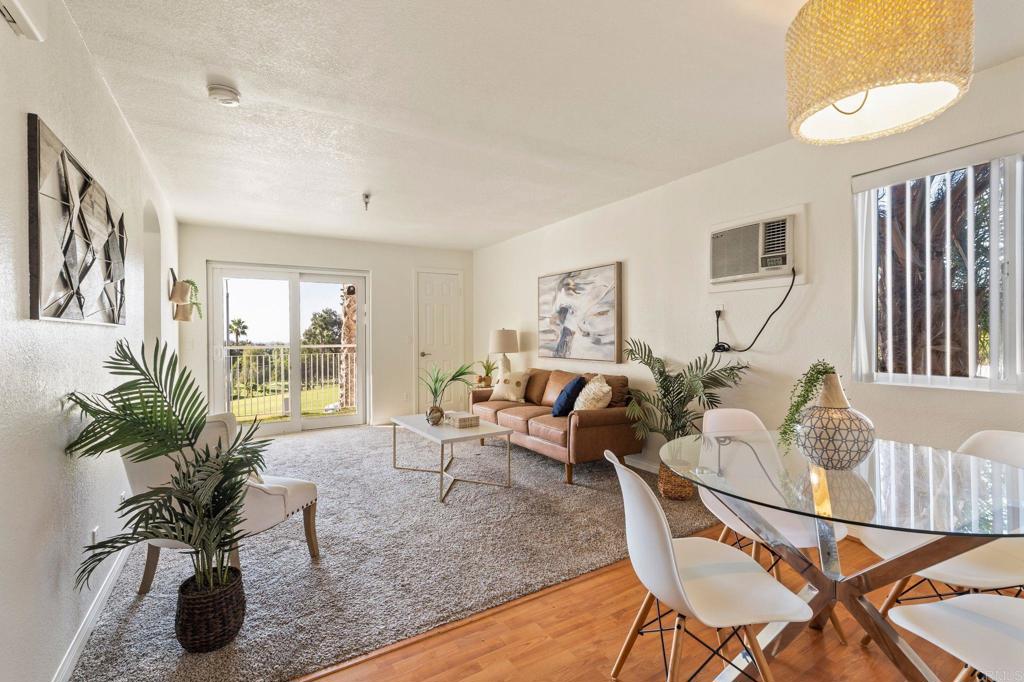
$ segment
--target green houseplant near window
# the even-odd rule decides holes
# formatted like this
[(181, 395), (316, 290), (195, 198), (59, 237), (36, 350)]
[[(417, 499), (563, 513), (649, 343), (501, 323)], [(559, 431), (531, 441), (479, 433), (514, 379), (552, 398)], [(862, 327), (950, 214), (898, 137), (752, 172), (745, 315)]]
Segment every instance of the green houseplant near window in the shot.
[[(178, 364), (177, 354), (158, 342), (150, 358), (135, 356), (127, 341), (121, 340), (104, 366), (115, 376), (124, 378), (124, 382), (102, 394), (70, 393), (64, 398), (89, 422), (65, 450), (71, 457), (93, 457), (118, 450), (125, 459), (137, 463), (165, 456), (173, 462), (173, 473), (166, 484), (132, 496), (118, 506), (118, 516), (124, 520), (122, 532), (84, 548), (87, 555), (76, 574), (76, 586), (81, 589), (104, 560), (122, 549), (151, 540), (172, 540), (188, 545), (194, 572), (179, 588), (176, 635), (188, 651), (208, 651), (221, 647), (235, 637), (244, 617), (245, 603), (240, 571), (229, 566), (229, 554), (245, 536), (240, 530), (247, 478), (264, 467), (263, 452), (269, 441), (255, 439), (258, 422), (239, 432), (232, 442), (200, 446), (200, 438), (206, 423), (207, 403), (190, 372)], [(217, 603), (229, 611), (217, 614)]]
[[(670, 372), (664, 359), (656, 356), (648, 344), (632, 337), (626, 341), (624, 352), (625, 359), (639, 362), (650, 370), (655, 384), (654, 393), (630, 388), (631, 400), (627, 406), (626, 414), (632, 420), (637, 439), (641, 440), (652, 434), (661, 434), (667, 441), (698, 431), (695, 421), (701, 418), (702, 412), (692, 407), (694, 403), (705, 411), (721, 405), (719, 390), (738, 385), (749, 366), (739, 362), (722, 365), (719, 357), (703, 355), (692, 360), (678, 372)], [(659, 490), (664, 497), (671, 499), (686, 499), (693, 495), (693, 485), (673, 473), (662, 463), (659, 467)]]
[(432, 402), (426, 413), (426, 419), (428, 423), (435, 426), (440, 423), (444, 416), (444, 412), (441, 406), (444, 394), (451, 385), (458, 383), (471, 386), (470, 382), (467, 377), (471, 375), (473, 363), (466, 363), (448, 373), (435, 365), (420, 375), (419, 380), (427, 389), (431, 396)]

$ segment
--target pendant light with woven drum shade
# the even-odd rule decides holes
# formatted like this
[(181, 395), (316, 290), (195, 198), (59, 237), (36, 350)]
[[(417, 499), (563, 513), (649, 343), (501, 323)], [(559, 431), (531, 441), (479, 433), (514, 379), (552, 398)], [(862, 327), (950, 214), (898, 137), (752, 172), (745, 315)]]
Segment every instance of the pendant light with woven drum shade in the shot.
[(973, 71), (974, 45), (974, 16), (972, 0), (811, 0), (804, 5), (788, 29), (786, 40), (786, 61), (788, 117), (791, 133), (800, 140), (816, 144), (837, 144), (870, 139), (902, 132), (933, 119), (960, 99), (968, 89)]

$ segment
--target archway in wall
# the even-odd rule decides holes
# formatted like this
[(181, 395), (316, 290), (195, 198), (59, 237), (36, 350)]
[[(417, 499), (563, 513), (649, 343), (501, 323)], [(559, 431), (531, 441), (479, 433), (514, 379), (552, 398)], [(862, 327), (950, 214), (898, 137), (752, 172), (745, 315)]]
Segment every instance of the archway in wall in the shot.
[(161, 262), (161, 229), (158, 216), (152, 202), (147, 201), (143, 215), (144, 285), (143, 305), (144, 317), (144, 339), (148, 349), (157, 337), (161, 336), (163, 277)]

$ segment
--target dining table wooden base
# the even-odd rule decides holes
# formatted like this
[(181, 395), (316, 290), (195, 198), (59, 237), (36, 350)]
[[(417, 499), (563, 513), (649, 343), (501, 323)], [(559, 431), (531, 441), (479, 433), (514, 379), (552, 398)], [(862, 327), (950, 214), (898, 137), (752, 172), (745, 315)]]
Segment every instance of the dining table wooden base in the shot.
[[(837, 604), (842, 604), (906, 679), (915, 682), (939, 682), (939, 678), (910, 646), (866, 596), (869, 592), (897, 582), (923, 569), (964, 553), (995, 540), (995, 536), (945, 535), (848, 576), (842, 574), (838, 549), (831, 521), (815, 519), (818, 534), (820, 567), (787, 540), (748, 502), (733, 497), (713, 493), (758, 535), (762, 543), (808, 582), (798, 594), (808, 603), (814, 615), (810, 621), (799, 623), (769, 623), (757, 635), (758, 642), (769, 660), (778, 655), (807, 628), (822, 629)], [(743, 673), (756, 674), (755, 663), (742, 653), (733, 660), (736, 668), (729, 667), (715, 678), (719, 682), (738, 680)]]

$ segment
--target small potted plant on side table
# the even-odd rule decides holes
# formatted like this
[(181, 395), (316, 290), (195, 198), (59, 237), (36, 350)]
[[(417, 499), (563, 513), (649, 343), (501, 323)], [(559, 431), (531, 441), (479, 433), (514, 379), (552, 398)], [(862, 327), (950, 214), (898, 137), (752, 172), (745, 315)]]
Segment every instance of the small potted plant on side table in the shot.
[(486, 358), (478, 363), (481, 367), (483, 374), (476, 377), (477, 386), (481, 388), (487, 388), (491, 387), (493, 379), (493, 375), (497, 368), (497, 363), (488, 358)]
[(441, 422), (444, 416), (444, 411), (441, 406), (445, 392), (452, 384), (459, 383), (470, 386), (472, 385), (467, 377), (472, 374), (472, 363), (466, 363), (447, 373), (436, 365), (425, 371), (419, 378), (420, 382), (426, 387), (431, 396), (432, 402), (426, 413), (426, 420), (430, 425), (435, 426)]

